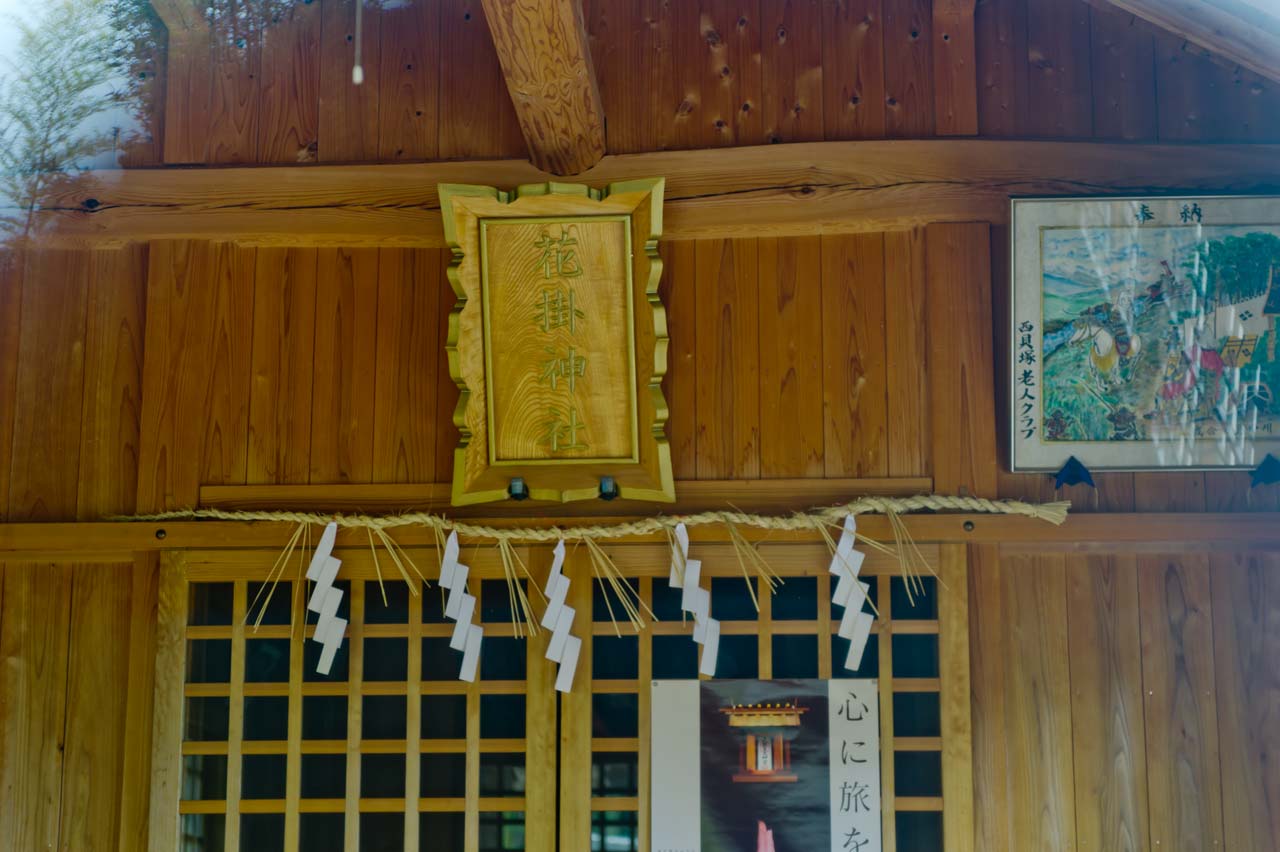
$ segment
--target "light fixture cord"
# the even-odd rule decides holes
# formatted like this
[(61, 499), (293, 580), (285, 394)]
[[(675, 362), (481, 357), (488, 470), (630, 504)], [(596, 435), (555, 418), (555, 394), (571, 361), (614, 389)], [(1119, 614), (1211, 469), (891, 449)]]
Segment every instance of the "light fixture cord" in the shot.
[(355, 37), (354, 65), (352, 73), (352, 80), (355, 85), (363, 84), (364, 74), (362, 64), (362, 20), (363, 0), (356, 0), (355, 21)]

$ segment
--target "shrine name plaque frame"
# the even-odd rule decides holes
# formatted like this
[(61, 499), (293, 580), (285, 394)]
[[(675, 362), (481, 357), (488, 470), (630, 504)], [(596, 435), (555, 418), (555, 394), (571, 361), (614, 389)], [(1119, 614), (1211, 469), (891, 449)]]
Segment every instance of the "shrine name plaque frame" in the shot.
[(521, 186), (512, 191), (478, 185), (440, 185), (439, 192), (445, 235), (453, 256), (447, 275), (458, 299), (450, 318), (447, 350), (450, 372), (461, 393), (453, 418), (461, 436), (455, 454), (452, 500), (454, 506), (497, 501), (519, 496), (558, 503), (607, 496), (668, 502), (675, 496), (665, 425), (669, 411), (660, 385), (667, 368), (667, 318), (657, 292), (663, 265), (658, 255), (664, 180), (646, 179), (612, 184), (602, 190), (579, 184), (551, 183)]

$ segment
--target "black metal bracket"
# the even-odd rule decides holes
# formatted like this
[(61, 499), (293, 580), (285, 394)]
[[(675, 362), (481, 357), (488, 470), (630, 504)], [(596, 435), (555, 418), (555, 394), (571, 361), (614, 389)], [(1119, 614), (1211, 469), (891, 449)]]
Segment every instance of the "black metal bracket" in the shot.
[(1055, 488), (1060, 488), (1066, 485), (1086, 484), (1091, 487), (1096, 487), (1091, 474), (1087, 467), (1074, 456), (1071, 456), (1055, 476)]
[(1251, 472), (1251, 488), (1261, 485), (1272, 484), (1280, 482), (1280, 460), (1268, 452), (1260, 465)]

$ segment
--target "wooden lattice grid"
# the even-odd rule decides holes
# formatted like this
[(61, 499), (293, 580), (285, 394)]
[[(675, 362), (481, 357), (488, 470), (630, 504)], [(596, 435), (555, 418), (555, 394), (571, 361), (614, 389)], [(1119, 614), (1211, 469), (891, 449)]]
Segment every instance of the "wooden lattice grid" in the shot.
[[(526, 678), (460, 683), (451, 671), (430, 673), (439, 680), (411, 678), (423, 665), (423, 639), (447, 641), (453, 624), (423, 621), (424, 608), (440, 610), (439, 589), (408, 597), (406, 620), (399, 623), (365, 623), (370, 603), (378, 605), (375, 567), (368, 551), (343, 551), (342, 580), (349, 586), (348, 680), (324, 682), (303, 675), (319, 646), (289, 641), (288, 679), (267, 683), (245, 682), (246, 642), (289, 640), (295, 630), (288, 624), (245, 625), (244, 614), (274, 553), (232, 550), (183, 553), (164, 566), (160, 612), (155, 757), (157, 767), (172, 767), (175, 756), (227, 756), (226, 796), (215, 799), (182, 798), (182, 774), (160, 774), (152, 802), (182, 816), (174, 825), (161, 810), (153, 819), (153, 850), (200, 847), (179, 845), (184, 819), (204, 815), (222, 816), (227, 850), (237, 849), (241, 815), (280, 815), (283, 850), (301, 849), (302, 822), (323, 814), (342, 814), (343, 850), (360, 850), (360, 822), (402, 814), (405, 850), (441, 848), (437, 819), (449, 818), (461, 835), (459, 852), (509, 848), (544, 850), (560, 849), (602, 848), (606, 830), (614, 842), (633, 834), (634, 849), (647, 849), (649, 776), (649, 682), (654, 675), (654, 644), (688, 636), (693, 623), (670, 618), (650, 624), (636, 639), (634, 677), (593, 678), (595, 641), (617, 641), (614, 626), (600, 610), (600, 593), (584, 549), (571, 550), (566, 569), (573, 582), (570, 602), (579, 611), (574, 633), (583, 637), (593, 614), (573, 692), (562, 698), (558, 716), (554, 691), (555, 666), (543, 659), (547, 631), (524, 642)], [(938, 588), (937, 619), (890, 618), (897, 562), (882, 554), (870, 553), (862, 572), (874, 581), (880, 611), (867, 654), (876, 656), (880, 682), (884, 848), (896, 851), (898, 821), (924, 818), (946, 823), (947, 850), (968, 848), (954, 827), (968, 824), (968, 728), (967, 611), (963, 548), (923, 546), (921, 550), (947, 584)], [(753, 637), (759, 678), (775, 677), (789, 636), (816, 640), (817, 668), (802, 674), (825, 678), (846, 676), (832, 649), (833, 624), (825, 550), (819, 543), (765, 543), (760, 548), (780, 576), (813, 585), (814, 618), (774, 618), (774, 601), (754, 578), (761, 607), (757, 618), (722, 620), (723, 637)], [(620, 570), (654, 609), (666, 583), (668, 553), (660, 544), (606, 547)], [(962, 669), (953, 642), (938, 643), (938, 677), (894, 677), (892, 636), (935, 637), (939, 631), (964, 638)], [(490, 548), (467, 548), (462, 558), (472, 566), (472, 592), (481, 598), (476, 612), (508, 614), (500, 558)], [(894, 761), (904, 754), (937, 755), (942, 768), (941, 796), (896, 796)], [(345, 697), (348, 701), (346, 740), (304, 739), (302, 701), (313, 696)], [(903, 737), (894, 734), (894, 695), (939, 694), (939, 735)], [(190, 698), (226, 698), (228, 711), (225, 740), (184, 742), (184, 706)], [(481, 737), (481, 696), (524, 696), (525, 737)], [(402, 696), (405, 700), (405, 737), (372, 740), (361, 737), (365, 696)], [(185, 683), (189, 641), (230, 641), (229, 677), (222, 683)], [(459, 695), (466, 702), (464, 737), (423, 738), (420, 699)], [(314, 755), (346, 755), (344, 796), (311, 799), (302, 792), (303, 761)], [(365, 755), (404, 755), (403, 796), (361, 797), (361, 762)], [(243, 757), (282, 754), (286, 767), (283, 797), (243, 798)], [(191, 583), (231, 583), (230, 624), (187, 625)], [(282, 739), (245, 739), (244, 702), (267, 697), (288, 699), (286, 736)], [(635, 696), (635, 737), (593, 736), (595, 696)], [(421, 764), (440, 755), (462, 756), (464, 787), (462, 796), (427, 796), (419, 787)], [(524, 796), (481, 795), (481, 763), (524, 753)], [(401, 680), (366, 680), (365, 640), (405, 639), (405, 677)], [(728, 545), (704, 545), (696, 550), (717, 601), (727, 584), (744, 588), (740, 564)], [(596, 777), (632, 773), (636, 784), (623, 795), (592, 795), (593, 760)], [(547, 575), (549, 548), (516, 548), (539, 583)], [(512, 639), (515, 627), (508, 621), (485, 620), (486, 652), (499, 653), (494, 639)], [(436, 554), (428, 549), (410, 551), (429, 578), (435, 578)], [(404, 587), (383, 560), (383, 578), (389, 589)], [(535, 615), (544, 604), (534, 593)], [(622, 623), (621, 636), (637, 635)]]

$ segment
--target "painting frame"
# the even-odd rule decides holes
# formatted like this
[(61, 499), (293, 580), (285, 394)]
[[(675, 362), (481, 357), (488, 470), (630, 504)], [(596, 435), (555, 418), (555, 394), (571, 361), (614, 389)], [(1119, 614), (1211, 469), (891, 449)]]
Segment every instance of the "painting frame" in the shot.
[(1011, 199), (1008, 366), (1007, 370), (1008, 462), (1012, 472), (1054, 472), (1073, 456), (1093, 470), (1249, 470), (1271, 453), (1280, 456), (1280, 394), (1280, 368), (1275, 357), (1280, 290), (1280, 195), (1172, 194), (1157, 195), (1024, 197)]

